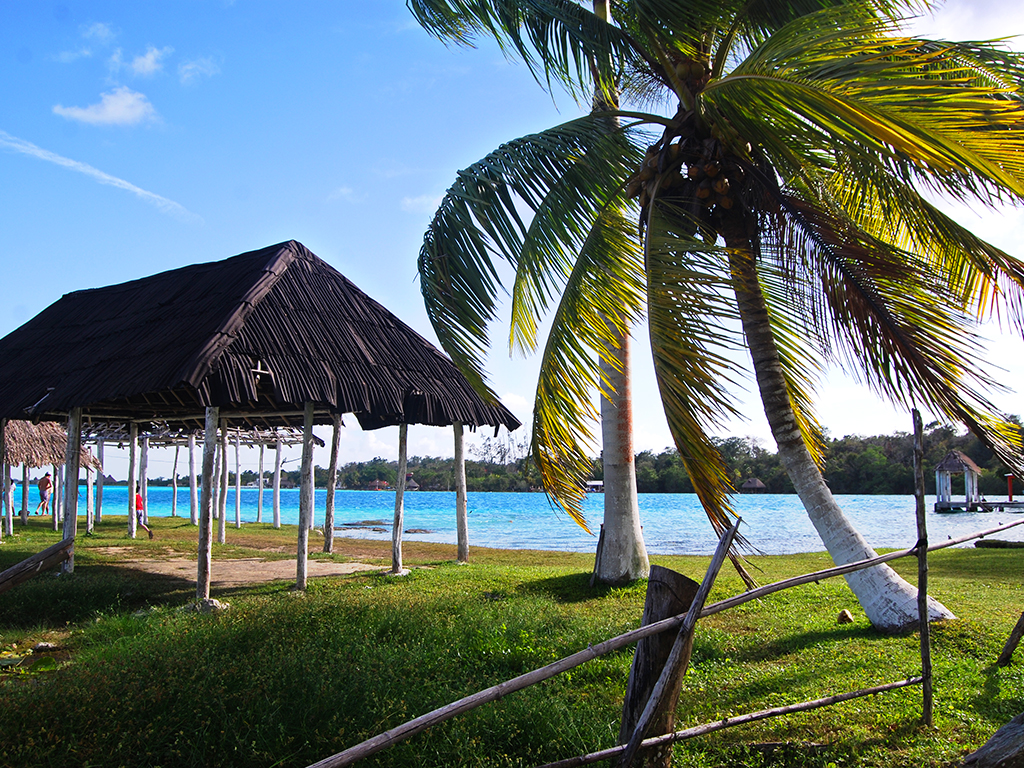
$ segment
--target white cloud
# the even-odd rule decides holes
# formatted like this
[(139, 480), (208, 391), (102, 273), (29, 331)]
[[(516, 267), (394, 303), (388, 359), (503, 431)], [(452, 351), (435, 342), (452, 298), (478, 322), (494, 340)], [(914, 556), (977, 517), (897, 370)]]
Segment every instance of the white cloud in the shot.
[(67, 119), (74, 120), (94, 125), (132, 125), (157, 119), (156, 111), (144, 94), (132, 91), (124, 85), (101, 95), (101, 102), (87, 107), (65, 107), (59, 104), (53, 107), (53, 112)]
[(146, 53), (133, 59), (131, 65), (132, 70), (135, 75), (146, 76), (150, 76), (161, 70), (163, 66), (162, 60), (173, 52), (173, 48), (168, 46), (161, 49), (149, 46)]
[(220, 69), (212, 59), (205, 57), (202, 57), (181, 63), (178, 68), (178, 74), (180, 82), (185, 86), (202, 77), (210, 77), (220, 73)]
[(351, 187), (345, 186), (340, 186), (330, 193), (327, 197), (328, 202), (340, 201), (351, 202), (355, 202), (359, 199), (355, 192)]
[(104, 23), (96, 22), (90, 25), (82, 27), (81, 32), (81, 36), (86, 39), (95, 40), (102, 44), (110, 43), (116, 35), (108, 24)]
[(438, 207), (443, 199), (443, 195), (423, 195), (415, 197), (404, 197), (401, 201), (400, 206), (403, 211), (417, 213), (433, 213)]
[(183, 221), (202, 223), (202, 219), (189, 211), (178, 203), (138, 187), (126, 181), (103, 172), (87, 164), (64, 157), (39, 147), (29, 142), (10, 135), (0, 129), (0, 146), (39, 159), (61, 166), (86, 175), (103, 184), (113, 186), (128, 191), (158, 208), (161, 212), (169, 214)]
[(88, 58), (92, 56), (92, 51), (88, 48), (81, 48), (74, 51), (63, 51), (54, 58), (60, 63), (72, 63), (81, 58)]

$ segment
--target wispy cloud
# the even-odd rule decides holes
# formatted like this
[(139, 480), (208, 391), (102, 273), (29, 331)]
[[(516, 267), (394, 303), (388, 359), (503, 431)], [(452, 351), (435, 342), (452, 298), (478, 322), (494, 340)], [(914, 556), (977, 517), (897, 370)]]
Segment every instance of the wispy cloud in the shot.
[(210, 77), (220, 73), (220, 69), (212, 59), (204, 57), (199, 58), (183, 62), (178, 66), (178, 74), (180, 82), (184, 85), (188, 85), (202, 77)]
[(88, 58), (92, 56), (92, 51), (88, 48), (82, 48), (72, 51), (65, 51), (58, 54), (54, 57), (57, 62), (66, 64), (74, 62), (81, 58)]
[(81, 28), (81, 36), (86, 39), (90, 40), (94, 40), (102, 44), (106, 44), (112, 41), (116, 35), (109, 25), (105, 23), (96, 22)]
[(144, 55), (137, 56), (132, 60), (131, 67), (134, 74), (141, 76), (149, 76), (154, 74), (163, 68), (162, 59), (170, 55), (174, 49), (169, 46), (159, 49), (149, 45)]
[(340, 186), (331, 192), (327, 197), (328, 202), (340, 201), (351, 202), (355, 202), (359, 199), (354, 190), (348, 186)]
[(125, 180), (112, 176), (90, 165), (64, 157), (39, 147), (29, 142), (10, 135), (0, 129), (0, 146), (16, 152), (49, 162), (89, 176), (100, 183), (128, 191), (155, 207), (162, 212), (188, 223), (202, 223), (203, 219), (176, 202), (138, 187)]
[(53, 107), (53, 112), (65, 118), (95, 125), (133, 125), (145, 121), (153, 121), (157, 119), (157, 113), (145, 95), (131, 90), (124, 85), (101, 95), (101, 102), (85, 107), (65, 107), (59, 104)]
[(443, 195), (422, 195), (414, 197), (404, 197), (401, 201), (400, 205), (402, 210), (407, 212), (422, 213), (432, 213), (437, 209), (443, 199)]

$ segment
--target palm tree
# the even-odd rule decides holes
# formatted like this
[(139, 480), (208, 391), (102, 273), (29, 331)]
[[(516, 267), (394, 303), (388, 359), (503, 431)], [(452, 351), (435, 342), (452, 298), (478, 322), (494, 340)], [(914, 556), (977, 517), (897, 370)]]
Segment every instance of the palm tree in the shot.
[[(1019, 437), (983, 394), (998, 386), (985, 367), (975, 327), (993, 313), (1024, 328), (1024, 263), (985, 242), (942, 213), (927, 195), (992, 204), (1024, 196), (1024, 62), (993, 44), (938, 42), (904, 36), (899, 26), (908, 4), (883, 0), (648, 0), (613, 3), (610, 22), (569, 0), (407, 0), (421, 25), (443, 40), (469, 45), (477, 35), (493, 37), (509, 54), (522, 57), (543, 85), (559, 83), (580, 97), (595, 88), (628, 104), (510, 142), (458, 175), (425, 236), (418, 264), (427, 309), (441, 344), (483, 388), (482, 361), (501, 286), (492, 259), (504, 259), (514, 267), (511, 344), (524, 352), (537, 349), (537, 321), (554, 305), (536, 394), (533, 450), (547, 490), (576, 518), (590, 426), (596, 416), (588, 398), (594, 387), (613, 387), (599, 366), (615, 363), (608, 351), (646, 313), (658, 384), (669, 427), (709, 519), (718, 531), (728, 524), (732, 487), (710, 435), (735, 409), (729, 388), (743, 376), (734, 352), (746, 348), (780, 457), (825, 545), (837, 564), (871, 555), (870, 548), (843, 514), (821, 478), (821, 430), (813, 411), (814, 389), (825, 366), (836, 364), (897, 404), (921, 407), (968, 425), (1008, 466), (1019, 467)], [(847, 577), (874, 626), (899, 631), (917, 620), (915, 590), (885, 566)], [(934, 602), (931, 617), (952, 615)]]

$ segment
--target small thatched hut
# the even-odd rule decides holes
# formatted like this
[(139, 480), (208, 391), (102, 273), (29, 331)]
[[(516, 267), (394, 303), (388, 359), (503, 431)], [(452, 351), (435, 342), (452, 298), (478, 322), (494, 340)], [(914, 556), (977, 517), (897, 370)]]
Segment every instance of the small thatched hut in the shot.
[[(67, 433), (61, 425), (55, 422), (41, 422), (37, 424), (23, 420), (11, 420), (6, 423), (4, 431), (4, 450), (3, 457), (10, 466), (22, 465), (32, 468), (64, 465), (67, 442)], [(101, 464), (88, 450), (83, 448), (80, 453), (81, 465), (97, 471), (103, 470)]]

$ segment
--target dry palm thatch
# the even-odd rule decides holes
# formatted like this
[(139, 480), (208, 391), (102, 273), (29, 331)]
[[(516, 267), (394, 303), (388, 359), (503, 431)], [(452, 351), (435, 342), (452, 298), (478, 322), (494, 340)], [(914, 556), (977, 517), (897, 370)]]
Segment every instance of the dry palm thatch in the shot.
[[(22, 420), (7, 421), (4, 430), (4, 457), (10, 465), (27, 465), (34, 468), (64, 464), (67, 444), (67, 433), (57, 422), (41, 422), (37, 424)], [(86, 449), (81, 449), (80, 466), (102, 471), (102, 464)]]

